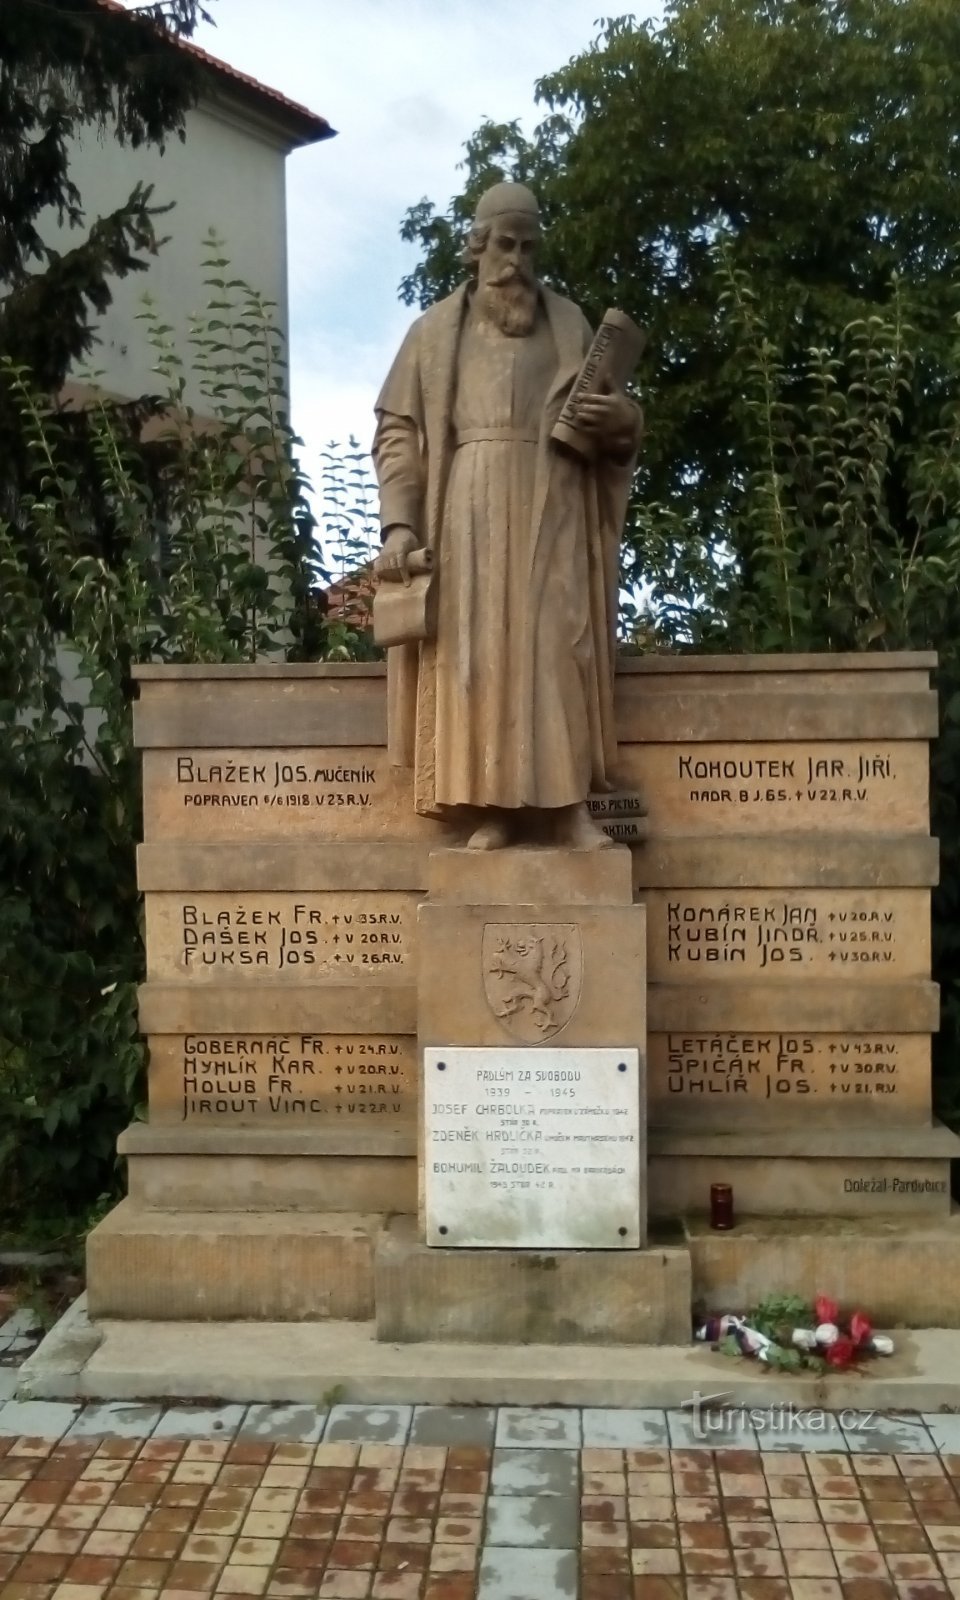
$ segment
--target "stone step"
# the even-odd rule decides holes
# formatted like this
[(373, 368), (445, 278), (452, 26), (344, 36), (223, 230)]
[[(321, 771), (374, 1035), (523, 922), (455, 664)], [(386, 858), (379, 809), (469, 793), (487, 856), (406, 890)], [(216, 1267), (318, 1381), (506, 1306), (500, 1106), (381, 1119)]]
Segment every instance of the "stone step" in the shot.
[[(57, 1400), (152, 1401), (161, 1398), (323, 1405), (332, 1392), (345, 1402), (372, 1406), (409, 1404), (621, 1407), (682, 1408), (688, 1417), (697, 1400), (722, 1393), (727, 1414), (739, 1407), (773, 1408), (781, 1420), (787, 1408), (816, 1409), (930, 1412), (960, 1408), (960, 1332), (942, 1329), (895, 1333), (896, 1353), (861, 1370), (830, 1372), (820, 1379), (777, 1373), (773, 1391), (770, 1374), (756, 1362), (732, 1361), (700, 1344), (606, 1348), (599, 1359), (596, 1345), (548, 1346), (524, 1343), (498, 1347), (453, 1343), (379, 1344), (373, 1323), (335, 1322), (307, 1325), (275, 1322), (239, 1323), (226, 1330), (211, 1323), (106, 1320), (92, 1325), (73, 1307), (19, 1371), (21, 1397)], [(704, 1440), (708, 1447), (719, 1437), (707, 1427)]]
[(228, 1213), (236, 1212), (365, 1213), (415, 1212), (417, 1203), (416, 1132), (379, 1128), (321, 1130), (237, 1128), (227, 1122), (194, 1130), (166, 1125), (133, 1124), (118, 1139), (118, 1152), (128, 1160), (128, 1192), (133, 1203), (150, 1211)]
[(730, 1233), (712, 1232), (704, 1219), (686, 1219), (684, 1229), (691, 1256), (694, 1304), (700, 1309), (713, 1312), (750, 1308), (769, 1295), (798, 1294), (812, 1300), (818, 1292), (831, 1296), (848, 1312), (860, 1306), (877, 1326), (960, 1328), (960, 1211), (955, 1207), (948, 1217), (927, 1223), (915, 1218), (825, 1219), (814, 1224), (798, 1219), (742, 1217)]
[(383, 1225), (383, 1217), (368, 1213), (232, 1212), (228, 1213), (149, 1210), (128, 1197), (89, 1234), (86, 1247), (89, 1306), (92, 1317), (176, 1320), (362, 1320), (373, 1315), (373, 1261), (376, 1237)]
[(629, 1344), (661, 1345), (686, 1341), (691, 1331), (690, 1254), (677, 1230), (645, 1249), (570, 1251), (432, 1248), (420, 1242), (413, 1217), (397, 1217), (378, 1238), (375, 1265), (377, 1337), (389, 1343), (464, 1341), (492, 1345), (523, 1343), (616, 1345)]
[[(754, 1216), (947, 1216), (951, 1210), (950, 1161), (960, 1155), (960, 1139), (941, 1124), (886, 1129), (872, 1124), (807, 1123), (784, 1129), (754, 1128), (722, 1132), (653, 1128), (648, 1132), (650, 1215), (666, 1219), (708, 1211), (710, 1184), (721, 1181), (732, 1185), (736, 1210)], [(232, 1127), (228, 1123), (199, 1129), (136, 1123), (121, 1136), (117, 1149), (128, 1159), (130, 1196), (138, 1206), (151, 1210), (241, 1213), (261, 1211), (415, 1213), (417, 1206), (416, 1133), (414, 1127), (317, 1130)]]
[(659, 1129), (648, 1133), (650, 1215), (667, 1217), (708, 1211), (710, 1185), (725, 1182), (733, 1187), (735, 1209), (744, 1214), (775, 1217), (784, 1215), (865, 1218), (877, 1215), (910, 1216), (921, 1214), (946, 1217), (951, 1209), (951, 1157), (960, 1157), (960, 1138), (941, 1125), (886, 1129), (837, 1123), (830, 1129), (801, 1126), (780, 1130), (694, 1133)]

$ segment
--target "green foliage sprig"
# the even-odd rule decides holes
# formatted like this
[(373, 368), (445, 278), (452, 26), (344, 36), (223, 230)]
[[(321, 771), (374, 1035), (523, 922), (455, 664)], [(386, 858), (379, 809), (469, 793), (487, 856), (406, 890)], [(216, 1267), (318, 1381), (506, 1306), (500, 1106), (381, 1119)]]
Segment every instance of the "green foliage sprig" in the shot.
[(139, 766), (132, 745), (130, 668), (135, 663), (310, 658), (350, 650), (350, 630), (329, 627), (316, 597), (332, 577), (314, 538), (314, 521), (287, 411), (282, 345), (270, 304), (230, 274), (218, 241), (211, 238), (206, 266), (209, 306), (193, 320), (186, 353), (151, 305), (144, 308), (160, 387), (147, 436), (143, 408), (119, 406), (98, 392), (81, 414), (57, 409), (13, 361), (0, 364), (0, 387), (19, 417), (30, 471), (12, 517), (0, 518), (0, 812), (0, 1142), (0, 1226), (39, 1211), (83, 1207), (115, 1186), (115, 1137), (142, 1099), (144, 1051), (137, 1034), (136, 985), (143, 975), (141, 914), (134, 873), (134, 847), (141, 835)]

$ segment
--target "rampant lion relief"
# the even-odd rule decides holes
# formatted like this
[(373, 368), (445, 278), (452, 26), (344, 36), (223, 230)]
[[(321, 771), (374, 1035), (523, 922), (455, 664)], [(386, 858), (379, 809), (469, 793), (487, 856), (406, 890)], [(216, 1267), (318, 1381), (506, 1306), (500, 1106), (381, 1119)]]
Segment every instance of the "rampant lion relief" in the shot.
[(490, 923), (484, 926), (481, 953), (484, 990), (489, 1006), (508, 1031), (525, 1043), (539, 1043), (557, 1033), (570, 1020), (579, 1002), (582, 983), (582, 945), (577, 924)]

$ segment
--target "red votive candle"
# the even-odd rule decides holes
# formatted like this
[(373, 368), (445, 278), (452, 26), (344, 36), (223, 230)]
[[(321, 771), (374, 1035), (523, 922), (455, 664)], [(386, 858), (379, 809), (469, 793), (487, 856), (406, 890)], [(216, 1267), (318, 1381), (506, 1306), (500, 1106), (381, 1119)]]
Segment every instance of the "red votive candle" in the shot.
[(715, 1183), (710, 1186), (710, 1225), (712, 1230), (723, 1231), (732, 1229), (734, 1225), (733, 1190), (729, 1184)]

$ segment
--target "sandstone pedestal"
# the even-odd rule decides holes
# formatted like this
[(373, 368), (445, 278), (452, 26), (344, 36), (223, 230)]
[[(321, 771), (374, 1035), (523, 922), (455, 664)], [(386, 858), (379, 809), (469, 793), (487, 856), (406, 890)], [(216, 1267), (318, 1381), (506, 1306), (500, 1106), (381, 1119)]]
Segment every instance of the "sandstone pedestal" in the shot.
[(397, 1221), (379, 1240), (376, 1271), (377, 1328), (382, 1339), (574, 1342), (665, 1342), (686, 1331), (690, 1313), (686, 1252), (641, 1249), (646, 1237), (645, 1075), (646, 1005), (643, 909), (633, 903), (630, 854), (624, 847), (585, 851), (529, 847), (485, 853), (451, 848), (431, 856), (427, 874), (430, 896), (418, 914), (418, 1028), (422, 1073), (419, 1238), (410, 1221)]
[[(89, 1238), (88, 1286), (95, 1317), (350, 1319), (398, 1340), (517, 1337), (605, 1341), (605, 1321), (628, 1339), (685, 1338), (678, 1321), (685, 1270), (694, 1304), (739, 1308), (778, 1288), (856, 1299), (881, 1322), (960, 1326), (959, 1216), (950, 1210), (950, 1165), (959, 1141), (931, 1119), (930, 1044), (940, 1007), (929, 969), (929, 893), (937, 878), (937, 848), (928, 831), (928, 742), (938, 728), (929, 655), (644, 658), (618, 664), (619, 792), (590, 802), (617, 849), (466, 851), (454, 827), (415, 815), (410, 774), (387, 759), (385, 673), (379, 664), (138, 667), (135, 731), (144, 769), (144, 837), (138, 868), (146, 905), (147, 974), (139, 1014), (149, 1047), (149, 1119), (122, 1136), (130, 1196)], [(418, 1171), (422, 1049), (454, 1045), (516, 1051), (639, 1046), (648, 1056), (637, 1209), (655, 1219), (646, 1249), (449, 1249), (426, 1243)], [(577, 929), (584, 962), (579, 1000), (548, 1039), (523, 1027), (530, 1006), (497, 1016), (481, 979), (485, 927)], [(725, 1236), (705, 1225), (712, 1181), (732, 1183), (738, 1224)]]
[(376, 1337), (390, 1343), (433, 1341), (500, 1344), (682, 1344), (689, 1338), (691, 1293), (690, 1252), (683, 1237), (675, 1230), (647, 1248), (621, 1251), (437, 1250), (420, 1242), (413, 1218), (396, 1218), (379, 1238), (375, 1261)]

